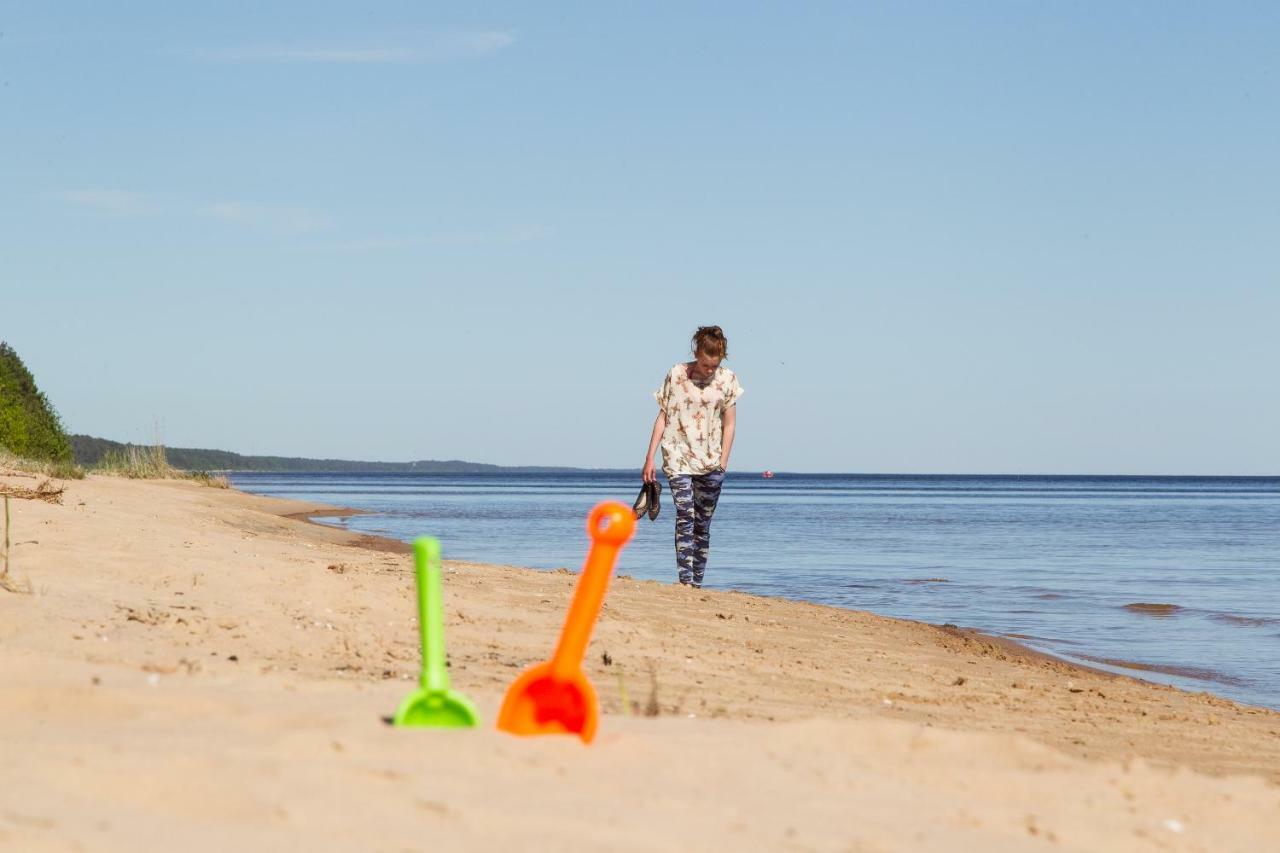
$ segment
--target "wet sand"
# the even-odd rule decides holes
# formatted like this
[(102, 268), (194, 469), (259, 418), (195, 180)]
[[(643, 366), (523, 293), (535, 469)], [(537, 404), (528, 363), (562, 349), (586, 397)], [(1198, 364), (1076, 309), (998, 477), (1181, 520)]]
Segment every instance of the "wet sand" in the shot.
[(69, 484), (62, 505), (13, 501), (13, 572), (31, 583), (33, 595), (0, 594), (0, 848), (97, 850), (303, 846), (321, 849), (487, 848), (901, 850), (923, 849), (1250, 850), (1280, 848), (1280, 713), (1074, 666), (982, 634), (801, 603), (615, 578), (586, 662), (605, 711), (597, 743), (587, 748), (568, 738), (514, 739), (489, 728), (505, 687), (524, 666), (549, 656), (575, 575), (447, 561), (445, 587), (452, 686), (474, 698), (487, 725), (472, 732), (399, 731), (382, 721), (415, 683), (418, 664), (412, 569), (403, 545), (306, 522), (298, 515), (326, 508), (179, 483), (95, 478)]

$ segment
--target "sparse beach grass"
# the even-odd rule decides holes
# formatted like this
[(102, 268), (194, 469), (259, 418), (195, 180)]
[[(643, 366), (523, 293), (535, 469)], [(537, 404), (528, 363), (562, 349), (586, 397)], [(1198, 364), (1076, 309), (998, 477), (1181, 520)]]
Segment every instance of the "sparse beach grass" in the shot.
[(206, 486), (213, 488), (225, 489), (230, 488), (230, 482), (226, 475), (214, 473), (202, 470), (187, 472), (189, 478)]
[(133, 479), (166, 479), (181, 478), (184, 473), (169, 464), (164, 446), (160, 444), (149, 446), (128, 445), (124, 450), (106, 452), (93, 469), (96, 473), (101, 473)]
[(83, 479), (85, 475), (85, 470), (75, 463), (68, 461), (48, 461), (32, 460), (17, 456), (6, 450), (0, 448), (0, 472), (11, 472), (24, 474), (39, 475), (55, 479)]
[(165, 445), (159, 443), (149, 446), (130, 445), (122, 450), (107, 451), (92, 470), (97, 473), (134, 479), (190, 479), (208, 487), (225, 489), (231, 487), (228, 478), (224, 475), (202, 470), (192, 471), (176, 468), (168, 462)]

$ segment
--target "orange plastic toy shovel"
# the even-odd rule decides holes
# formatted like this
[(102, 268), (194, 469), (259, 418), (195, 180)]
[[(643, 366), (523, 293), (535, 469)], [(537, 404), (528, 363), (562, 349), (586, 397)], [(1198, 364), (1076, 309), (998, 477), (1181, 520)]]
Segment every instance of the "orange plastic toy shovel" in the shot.
[(496, 727), (507, 732), (520, 735), (575, 733), (587, 744), (592, 740), (598, 723), (598, 705), (594, 688), (582, 670), (582, 661), (603, 601), (611, 573), (619, 551), (633, 536), (636, 520), (632, 509), (619, 502), (603, 502), (589, 513), (587, 528), (592, 543), (552, 661), (531, 666), (509, 688), (499, 713)]

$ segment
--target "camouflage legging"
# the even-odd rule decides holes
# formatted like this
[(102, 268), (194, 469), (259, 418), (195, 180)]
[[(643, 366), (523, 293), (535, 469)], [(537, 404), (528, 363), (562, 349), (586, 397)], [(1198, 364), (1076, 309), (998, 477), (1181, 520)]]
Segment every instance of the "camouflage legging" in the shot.
[(679, 475), (668, 478), (676, 509), (675, 540), (676, 560), (680, 583), (701, 587), (708, 558), (711, 521), (716, 508), (725, 474), (722, 470), (701, 475)]

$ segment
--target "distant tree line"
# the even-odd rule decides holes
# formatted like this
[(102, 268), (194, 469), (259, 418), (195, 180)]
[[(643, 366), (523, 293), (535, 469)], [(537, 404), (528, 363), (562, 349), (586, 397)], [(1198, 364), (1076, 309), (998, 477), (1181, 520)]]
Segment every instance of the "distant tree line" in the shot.
[[(128, 449), (146, 447), (80, 434), (68, 436), (56, 411), (37, 386), (34, 378), (12, 347), (0, 341), (0, 449), (22, 459), (95, 468), (108, 456), (126, 457)], [(560, 473), (586, 470), (577, 468), (530, 466), (503, 466), (454, 460), (424, 460), (412, 462), (380, 462), (272, 456), (250, 456), (217, 449), (165, 448), (162, 460), (167, 459), (167, 465), (188, 471), (217, 471), (371, 473)], [(78, 470), (72, 476), (84, 476)]]
[[(299, 472), (350, 473), (474, 473), (495, 472), (556, 473), (582, 469), (531, 466), (513, 467), (453, 460), (426, 460), (411, 462), (381, 462), (273, 456), (252, 456), (222, 450), (165, 447), (167, 461), (174, 467), (191, 471)], [(133, 445), (85, 435), (72, 435), (70, 439), (76, 462), (86, 467), (95, 467), (108, 453), (125, 451)]]

